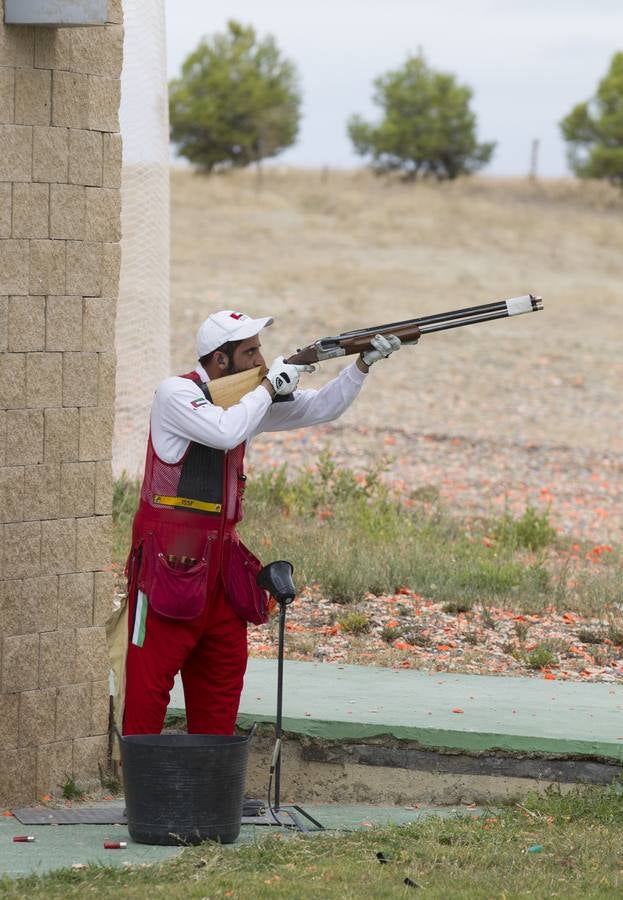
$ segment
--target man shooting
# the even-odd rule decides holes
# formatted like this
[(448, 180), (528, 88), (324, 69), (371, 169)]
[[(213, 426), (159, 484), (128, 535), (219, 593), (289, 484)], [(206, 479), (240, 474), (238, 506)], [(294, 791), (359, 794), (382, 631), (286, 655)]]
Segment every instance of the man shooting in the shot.
[(234, 730), (247, 660), (247, 622), (263, 623), (268, 617), (268, 597), (254, 582), (261, 564), (240, 541), (235, 529), (242, 516), (245, 447), (252, 438), (263, 431), (288, 430), (330, 421), (340, 417), (357, 397), (371, 365), (399, 349), (402, 341), (393, 334), (377, 335), (357, 359), (319, 390), (298, 390), (299, 373), (313, 371), (313, 366), (289, 364), (283, 357), (276, 358), (258, 385), (225, 410), (211, 401), (210, 385), (222, 377), (264, 366), (259, 333), (273, 322), (271, 317), (254, 319), (237, 311), (225, 310), (210, 315), (197, 331), (197, 367), (185, 375), (166, 378), (157, 388), (152, 407), (144, 476), (132, 536), (132, 546), (127, 563), (129, 618), (123, 734), (155, 734), (161, 731), (176, 673), (182, 672), (188, 733), (231, 734)]

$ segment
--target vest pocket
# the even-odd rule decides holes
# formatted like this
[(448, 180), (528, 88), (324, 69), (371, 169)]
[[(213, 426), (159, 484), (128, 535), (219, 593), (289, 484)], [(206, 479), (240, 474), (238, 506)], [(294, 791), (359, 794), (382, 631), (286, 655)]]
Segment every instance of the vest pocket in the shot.
[(262, 567), (261, 563), (244, 544), (233, 539), (229, 545), (226, 570), (226, 584), (229, 603), (237, 614), (243, 619), (254, 624), (263, 624), (269, 619), (269, 597), (268, 592), (258, 587), (255, 577)]
[(141, 569), (139, 585), (146, 595), (150, 606), (159, 616), (179, 620), (194, 619), (202, 613), (206, 605), (209, 585), (209, 553), (214, 542), (210, 537), (206, 540), (205, 549), (200, 559), (173, 556), (165, 552), (154, 532), (147, 532), (143, 553), (144, 564)]

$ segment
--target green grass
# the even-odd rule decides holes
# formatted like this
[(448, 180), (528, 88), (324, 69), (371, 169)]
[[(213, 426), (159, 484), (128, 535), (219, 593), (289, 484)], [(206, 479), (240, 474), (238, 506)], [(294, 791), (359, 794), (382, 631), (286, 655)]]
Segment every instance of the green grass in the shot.
[[(246, 517), (239, 531), (247, 544), (263, 560), (285, 558), (293, 562), (298, 589), (316, 584), (325, 596), (344, 605), (362, 600), (368, 594), (392, 593), (401, 585), (442, 604), (449, 613), (469, 610), (475, 604), (506, 606), (521, 612), (538, 613), (550, 605), (598, 616), (618, 602), (623, 591), (623, 568), (618, 550), (602, 555), (597, 564), (584, 560), (591, 547), (587, 545), (572, 563), (572, 539), (558, 538), (546, 512), (539, 513), (530, 506), (516, 519), (507, 512), (498, 519), (467, 523), (438, 505), (410, 500), (410, 506), (396, 500), (382, 481), (383, 464), (376, 465), (359, 476), (349, 469), (338, 469), (329, 454), (321, 454), (317, 466), (289, 477), (285, 467), (258, 473), (248, 483), (245, 502)], [(114, 486), (114, 557), (118, 570), (122, 569), (128, 549), (131, 518), (138, 498), (138, 484), (123, 477)]]
[[(217, 898), (386, 898), (410, 896), (414, 888), (405, 886), (404, 878), (412, 879), (426, 898), (483, 898), (546, 897), (605, 898), (620, 896), (623, 886), (623, 854), (620, 838), (623, 821), (623, 799), (618, 785), (607, 788), (585, 788), (565, 795), (551, 789), (544, 798), (530, 797), (520, 805), (504, 807), (477, 817), (468, 815), (446, 819), (430, 817), (410, 825), (368, 828), (352, 833), (298, 836), (262, 835), (255, 843), (228, 849), (212, 843), (189, 849), (173, 860), (153, 867), (69, 869), (17, 880), (0, 879), (0, 896), (10, 898), (120, 897)], [(387, 862), (379, 863), (379, 852)]]
[(62, 787), (62, 797), (66, 800), (83, 800), (86, 792), (77, 784), (73, 775), (67, 775)]
[[(538, 578), (507, 549), (490, 549), (471, 536), (447, 514), (406, 507), (392, 498), (380, 478), (382, 467), (375, 467), (358, 479), (351, 470), (336, 470), (330, 456), (321, 457), (316, 471), (306, 470), (291, 479), (287, 479), (285, 467), (262, 473), (249, 484), (247, 495), (247, 518), (240, 532), (251, 546), (260, 548), (266, 540), (266, 522), (271, 522), (271, 552), (292, 561), (301, 584), (319, 583), (322, 592), (336, 601), (346, 603), (360, 600), (369, 592), (376, 594), (392, 592), (399, 586), (406, 586), (435, 600), (464, 603), (467, 607), (479, 600), (498, 600), (515, 590), (531, 597), (543, 595), (548, 583), (548, 574), (540, 566)], [(308, 539), (312, 527), (316, 535), (313, 543)]]
[(132, 520), (138, 505), (140, 481), (129, 478), (125, 473), (113, 483), (113, 562), (119, 570), (123, 570), (130, 548)]

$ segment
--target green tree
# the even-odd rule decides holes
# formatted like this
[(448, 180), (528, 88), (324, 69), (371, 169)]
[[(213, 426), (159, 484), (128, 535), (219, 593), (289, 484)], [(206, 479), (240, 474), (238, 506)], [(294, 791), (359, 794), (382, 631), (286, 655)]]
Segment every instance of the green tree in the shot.
[(577, 104), (559, 124), (564, 139), (567, 143), (567, 154), (570, 167), (578, 177), (604, 179), (614, 184), (623, 185), (623, 52), (618, 52), (613, 56), (608, 73), (599, 83), (595, 97), (590, 100)]
[(495, 144), (476, 142), (476, 118), (469, 106), (472, 95), (471, 88), (458, 84), (453, 75), (432, 70), (420, 53), (408, 58), (403, 67), (380, 76), (375, 80), (373, 100), (383, 111), (383, 120), (378, 124), (369, 124), (356, 115), (348, 121), (348, 132), (357, 153), (362, 156), (371, 156), (371, 167), (377, 173), (400, 172), (406, 180), (428, 177), (440, 179), (453, 179), (462, 174), (471, 174), (491, 160)]
[(179, 154), (209, 173), (215, 168), (242, 167), (275, 155), (294, 143), (298, 132), (300, 100), (297, 72), (293, 63), (282, 57), (272, 36), (259, 40), (253, 27), (229, 20), (225, 33), (202, 39), (197, 48), (183, 63), (180, 78), (171, 81), (169, 87), (169, 104), (172, 142), (177, 145)]

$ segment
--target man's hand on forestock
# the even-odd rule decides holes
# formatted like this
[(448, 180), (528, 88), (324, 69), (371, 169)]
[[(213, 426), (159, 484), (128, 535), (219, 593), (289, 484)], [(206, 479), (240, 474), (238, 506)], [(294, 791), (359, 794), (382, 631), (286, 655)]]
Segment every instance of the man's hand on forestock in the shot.
[(401, 340), (396, 336), (391, 334), (385, 335), (377, 334), (371, 341), (372, 349), (365, 351), (361, 353), (359, 359), (367, 371), (370, 366), (381, 359), (385, 359), (401, 348)]
[(301, 372), (312, 373), (315, 371), (315, 367), (311, 365), (300, 365), (290, 364), (286, 362), (284, 357), (278, 357), (273, 362), (265, 377), (274, 391), (275, 395), (282, 396), (286, 396), (294, 392), (297, 388)]

